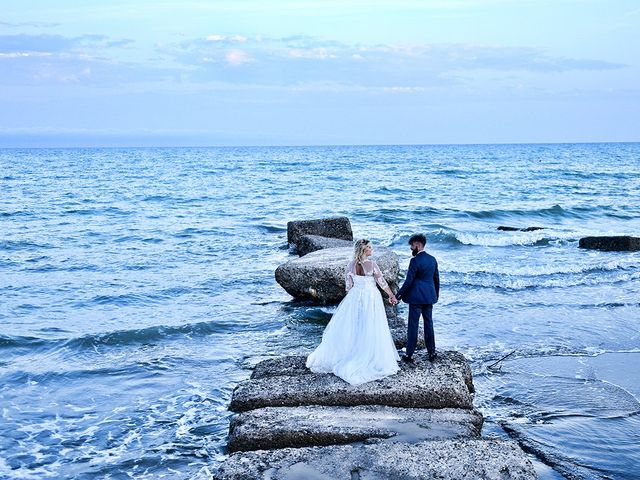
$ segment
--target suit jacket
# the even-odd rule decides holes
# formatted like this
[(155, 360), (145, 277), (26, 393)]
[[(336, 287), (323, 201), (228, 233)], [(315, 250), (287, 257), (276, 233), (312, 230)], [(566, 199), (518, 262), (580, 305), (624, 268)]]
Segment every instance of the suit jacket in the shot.
[(411, 259), (405, 280), (396, 297), (406, 303), (413, 304), (434, 304), (438, 301), (440, 284), (439, 279), (438, 265), (436, 259), (432, 256), (423, 251)]

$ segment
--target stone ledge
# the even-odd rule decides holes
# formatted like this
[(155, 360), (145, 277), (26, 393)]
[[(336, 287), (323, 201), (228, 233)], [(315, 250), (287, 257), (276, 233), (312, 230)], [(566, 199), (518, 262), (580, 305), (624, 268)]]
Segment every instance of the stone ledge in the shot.
[(296, 247), (296, 251), (300, 257), (304, 256), (315, 251), (330, 248), (349, 248), (354, 249), (352, 241), (320, 236), (321, 235), (304, 235), (299, 238)]
[(304, 367), (305, 357), (297, 356), (264, 361), (258, 364), (251, 379), (242, 383), (234, 390), (229, 410), (240, 412), (265, 407), (313, 405), (338, 406), (373, 405), (418, 408), (458, 408), (473, 409), (471, 393), (473, 389), (470, 368), (462, 355), (456, 352), (440, 352), (434, 363), (427, 361), (422, 352), (415, 355), (415, 363), (408, 365), (400, 362), (401, 369), (397, 374), (375, 381), (356, 386), (351, 385), (333, 374), (314, 374)]
[(330, 218), (292, 221), (287, 223), (287, 237), (289, 245), (296, 245), (301, 236), (309, 234), (341, 239), (349, 241), (353, 241), (353, 234), (350, 222), (347, 217), (334, 217)]
[(338, 407), (311, 406), (291, 407), (270, 407), (254, 410), (236, 415), (231, 421), (228, 448), (230, 452), (266, 449), (331, 445), (359, 442), (375, 438), (389, 439), (393, 441), (415, 443), (426, 440), (445, 439), (464, 437), (479, 437), (484, 418), (476, 410), (452, 409), (409, 409), (374, 405), (372, 406)]
[[(411, 370), (417, 368), (427, 369), (436, 368), (440, 370), (449, 370), (460, 372), (463, 376), (466, 385), (472, 394), (475, 390), (473, 384), (471, 370), (463, 354), (456, 351), (439, 351), (438, 358), (434, 363), (428, 362), (425, 352), (417, 352), (415, 356), (415, 364), (411, 366), (401, 363), (399, 364), (402, 370)], [(305, 366), (306, 356), (284, 356), (261, 361), (256, 365), (250, 379), (257, 379), (283, 375), (287, 376), (308, 375), (314, 374)], [(406, 327), (401, 327), (405, 329), (404, 333), (406, 334)]]
[(450, 480), (475, 480), (480, 478), (490, 480), (527, 480), (537, 478), (533, 466), (515, 442), (489, 439), (457, 439), (427, 441), (414, 444), (381, 442), (323, 447), (289, 448), (275, 450), (233, 453), (212, 477), (218, 480), (247, 480), (251, 479), (294, 480), (344, 479), (391, 480), (445, 479)]

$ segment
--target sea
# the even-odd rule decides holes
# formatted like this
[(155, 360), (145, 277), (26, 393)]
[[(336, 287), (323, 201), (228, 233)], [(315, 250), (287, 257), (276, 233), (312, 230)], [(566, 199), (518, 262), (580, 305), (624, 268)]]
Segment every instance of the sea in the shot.
[[(484, 436), (519, 441), (542, 479), (631, 479), (640, 476), (640, 252), (606, 252), (578, 248), (579, 238), (596, 235), (640, 235), (640, 143), (561, 144), (173, 148), (0, 149), (0, 479), (206, 479), (225, 458), (232, 392), (258, 362), (269, 357), (312, 352), (336, 306), (295, 301), (274, 281), (275, 267), (296, 257), (287, 243), (287, 221), (338, 216), (349, 217), (356, 238), (370, 238), (375, 245), (395, 250), (404, 274), (410, 259), (407, 238), (422, 231), (428, 238), (427, 250), (439, 260), (442, 296), (433, 310), (437, 349), (461, 351), (471, 363), (476, 389), (474, 404), (485, 415)], [(499, 226), (541, 230), (498, 231)]]

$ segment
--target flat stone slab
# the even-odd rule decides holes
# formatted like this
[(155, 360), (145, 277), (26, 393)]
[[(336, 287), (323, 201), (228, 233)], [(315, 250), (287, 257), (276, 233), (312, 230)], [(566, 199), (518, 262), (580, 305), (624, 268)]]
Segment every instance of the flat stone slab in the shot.
[(353, 234), (350, 222), (347, 217), (335, 217), (331, 218), (306, 220), (291, 221), (287, 223), (287, 231), (288, 243), (296, 246), (301, 236), (306, 235), (318, 235), (326, 237), (335, 238), (351, 241), (353, 241)]
[(495, 480), (528, 480), (537, 478), (533, 465), (514, 441), (487, 439), (456, 439), (427, 441), (415, 444), (382, 442), (320, 447), (292, 448), (235, 453), (230, 456), (213, 475), (213, 479), (224, 480), (266, 479), (275, 480), (399, 480), (427, 479), (472, 480), (482, 479)]
[(306, 356), (283, 357), (262, 362), (256, 366), (252, 378), (238, 385), (232, 395), (230, 410), (238, 412), (267, 407), (314, 405), (336, 406), (379, 405), (413, 408), (454, 408), (473, 409), (472, 398), (473, 385), (469, 366), (463, 356), (457, 352), (439, 352), (438, 358), (432, 363), (427, 360), (424, 353), (420, 352), (414, 356), (415, 362), (411, 364), (399, 363), (401, 370), (394, 375), (375, 381), (356, 386), (351, 385), (335, 375), (313, 373), (305, 367)]
[(270, 407), (258, 409), (236, 415), (231, 421), (228, 448), (229, 452), (294, 447), (304, 447), (352, 443), (377, 438), (388, 439), (392, 441), (416, 443), (420, 441), (465, 437), (479, 437), (483, 422), (483, 416), (475, 410), (455, 409), (411, 409), (373, 405), (349, 407), (305, 406), (297, 407)]
[[(319, 303), (326, 304), (338, 303), (346, 296), (345, 285), (345, 270), (349, 261), (353, 259), (353, 248), (348, 247), (329, 248), (316, 251), (287, 262), (276, 269), (275, 274), (276, 281), (293, 297), (312, 300)], [(399, 272), (399, 258), (391, 249), (374, 245), (374, 251), (371, 258), (376, 261), (385, 279), (393, 290), (397, 289), (397, 283)]]
[(334, 238), (325, 237), (317, 235), (302, 235), (299, 239), (296, 245), (296, 249), (299, 256), (303, 256), (315, 251), (330, 248), (349, 248), (353, 249), (354, 247), (353, 241)]
[(607, 251), (636, 251), (640, 250), (640, 237), (622, 236), (600, 236), (596, 237), (584, 237), (579, 240), (579, 248), (600, 250)]

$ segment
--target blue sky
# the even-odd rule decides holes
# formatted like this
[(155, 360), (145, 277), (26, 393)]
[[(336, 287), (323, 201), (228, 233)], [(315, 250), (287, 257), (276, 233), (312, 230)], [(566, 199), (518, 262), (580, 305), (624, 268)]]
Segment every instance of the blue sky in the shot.
[(5, 1), (0, 18), (0, 146), (260, 145), (490, 143), (640, 141), (640, 1), (590, 0), (419, 0), (144, 1)]

